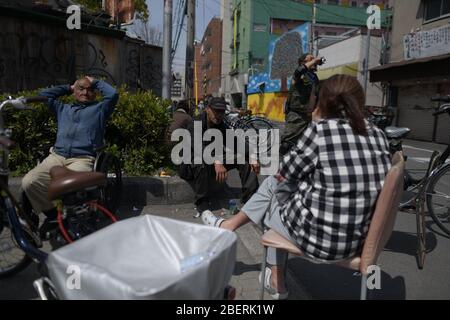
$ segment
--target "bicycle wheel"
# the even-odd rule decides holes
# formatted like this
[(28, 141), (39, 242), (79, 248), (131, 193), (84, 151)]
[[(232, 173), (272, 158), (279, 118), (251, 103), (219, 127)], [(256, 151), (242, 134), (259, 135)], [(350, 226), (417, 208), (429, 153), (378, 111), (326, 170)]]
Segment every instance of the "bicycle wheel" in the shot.
[[(267, 119), (259, 117), (253, 117), (244, 123), (243, 128), (246, 131), (252, 129), (256, 132), (258, 139), (252, 138), (251, 136), (250, 141), (256, 143), (260, 146), (266, 146), (266, 151), (270, 150), (273, 144), (274, 136), (273, 131), (274, 129), (272, 124)], [(262, 130), (266, 130), (267, 134), (266, 136), (261, 135)]]
[(120, 204), (121, 195), (122, 187), (122, 177), (121, 166), (120, 162), (118, 158), (111, 154), (106, 153), (103, 157), (101, 162), (97, 171), (104, 172), (107, 176), (107, 185), (102, 190), (102, 194), (100, 203), (113, 213), (117, 210)]
[(428, 211), (433, 220), (440, 228), (444, 232), (448, 235), (450, 235), (450, 163), (445, 165), (434, 174), (429, 183), (426, 190), (426, 199)]
[[(0, 278), (5, 278), (13, 275), (21, 271), (27, 267), (32, 261), (18, 245), (15, 239), (5, 212), (4, 208), (0, 208), (2, 211), (0, 214), (1, 223), (0, 232)], [(23, 228), (22, 232), (23, 231), (28, 240), (32, 243), (34, 242), (31, 236)]]

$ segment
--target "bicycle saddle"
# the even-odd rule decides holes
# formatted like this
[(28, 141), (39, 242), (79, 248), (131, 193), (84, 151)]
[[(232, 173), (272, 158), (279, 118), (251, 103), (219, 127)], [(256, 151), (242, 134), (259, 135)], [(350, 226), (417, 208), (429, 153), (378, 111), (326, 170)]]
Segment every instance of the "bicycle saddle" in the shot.
[(432, 97), (431, 101), (439, 102), (450, 103), (450, 95), (446, 95), (448, 96), (438, 96)]
[(384, 131), (388, 139), (402, 139), (406, 137), (410, 132), (411, 131), (409, 128), (403, 127), (386, 127)]
[(48, 196), (50, 200), (58, 199), (62, 195), (77, 191), (94, 186), (105, 185), (107, 181), (106, 177), (104, 173), (96, 172), (77, 172), (66, 168), (61, 166), (55, 166), (50, 170), (50, 174), (51, 180), (48, 190)]

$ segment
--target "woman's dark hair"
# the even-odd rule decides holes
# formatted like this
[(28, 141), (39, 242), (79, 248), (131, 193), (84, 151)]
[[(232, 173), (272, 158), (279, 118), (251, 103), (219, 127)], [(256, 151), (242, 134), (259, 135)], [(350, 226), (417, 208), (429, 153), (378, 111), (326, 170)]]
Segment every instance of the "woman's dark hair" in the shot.
[(365, 96), (363, 88), (355, 77), (344, 75), (334, 75), (323, 83), (319, 92), (318, 105), (322, 115), (325, 118), (343, 118), (347, 119), (354, 132), (357, 134), (366, 136), (368, 134), (364, 117), (363, 110), (365, 103)]

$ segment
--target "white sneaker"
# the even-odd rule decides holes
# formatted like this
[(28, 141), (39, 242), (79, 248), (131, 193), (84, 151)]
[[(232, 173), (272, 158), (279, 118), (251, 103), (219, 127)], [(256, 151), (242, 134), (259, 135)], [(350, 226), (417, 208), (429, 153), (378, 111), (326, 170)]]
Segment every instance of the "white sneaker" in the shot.
[(209, 210), (205, 210), (201, 215), (202, 221), (204, 224), (210, 226), (218, 228), (220, 227), (220, 225), (225, 219), (217, 217)]
[[(271, 296), (274, 300), (285, 300), (289, 297), (289, 292), (281, 293), (278, 292), (271, 284), (272, 272), (270, 268), (266, 267), (265, 277), (264, 282), (264, 288)], [(260, 272), (259, 277), (259, 281), (261, 284), (262, 280), (262, 272)]]

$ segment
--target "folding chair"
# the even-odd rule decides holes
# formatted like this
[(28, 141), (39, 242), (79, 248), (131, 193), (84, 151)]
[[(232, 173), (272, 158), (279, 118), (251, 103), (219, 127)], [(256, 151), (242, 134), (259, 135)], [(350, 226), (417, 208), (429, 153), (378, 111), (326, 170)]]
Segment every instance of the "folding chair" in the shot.
[[(398, 152), (393, 155), (392, 166), (386, 176), (384, 184), (376, 202), (375, 209), (366, 239), (365, 239), (361, 255), (352, 258), (342, 262), (330, 263), (353, 270), (360, 272), (361, 276), (361, 292), (360, 296), (361, 300), (366, 300), (367, 290), (367, 285), (368, 267), (376, 264), (379, 255), (383, 249), (390, 237), (394, 226), (399, 202), (403, 191), (403, 175), (405, 164), (402, 154)], [(262, 264), (261, 291), (260, 295), (261, 301), (264, 297), (264, 283), (266, 268), (267, 249), (271, 247), (282, 250), (300, 257), (305, 256), (296, 245), (273, 230), (269, 230), (261, 237), (261, 243), (264, 247), (263, 261)], [(287, 262), (284, 269), (287, 270)]]

